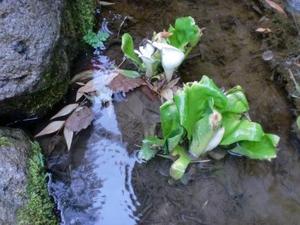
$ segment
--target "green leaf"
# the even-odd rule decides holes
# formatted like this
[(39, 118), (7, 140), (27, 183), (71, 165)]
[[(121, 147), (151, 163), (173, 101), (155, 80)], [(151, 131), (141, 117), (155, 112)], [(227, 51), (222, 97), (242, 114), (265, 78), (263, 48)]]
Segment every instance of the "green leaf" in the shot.
[(220, 89), (215, 85), (213, 81), (206, 76), (203, 76), (200, 82), (195, 82), (185, 85), (183, 91), (177, 93), (174, 97), (175, 103), (179, 112), (179, 119), (180, 123), (187, 131), (188, 139), (191, 140), (192, 135), (196, 122), (200, 120), (207, 112), (211, 111), (210, 106), (210, 102), (213, 102), (213, 106), (217, 108), (217, 109), (221, 108), (225, 108), (227, 104), (227, 99)]
[(236, 154), (240, 154), (240, 155), (248, 157), (252, 159), (266, 160), (270, 160), (271, 159), (276, 158), (276, 152), (277, 154), (276, 145), (277, 147), (279, 141), (279, 137), (277, 135), (269, 134), (265, 134), (260, 141), (256, 142), (250, 141), (243, 141), (238, 144), (238, 146), (231, 150), (230, 151)]
[(129, 59), (137, 66), (140, 68), (142, 67), (142, 62), (140, 58), (138, 56), (134, 51), (134, 45), (133, 40), (130, 34), (126, 33), (122, 35), (122, 43), (121, 48), (125, 56)]
[(154, 158), (158, 151), (160, 151), (163, 146), (164, 141), (156, 137), (148, 137), (143, 140), (142, 146), (138, 154), (138, 157), (143, 160), (149, 161), (150, 159)]
[(136, 78), (141, 77), (141, 74), (136, 71), (130, 70), (119, 69), (119, 71), (118, 69), (119, 73), (126, 77), (131, 78)]
[(243, 113), (248, 111), (249, 109), (249, 105), (245, 95), (242, 88), (239, 86), (236, 87), (230, 90), (226, 93), (226, 96), (228, 100), (228, 103), (226, 108), (224, 111), (228, 112), (239, 113)]
[(222, 123), (225, 129), (225, 133), (221, 143), (219, 144), (224, 145), (228, 145), (241, 141), (253, 141), (255, 142), (260, 141), (264, 134), (263, 130), (260, 124), (246, 120), (242, 120), (236, 121), (232, 120), (232, 125), (228, 126), (228, 121)]
[(103, 48), (104, 46), (104, 42), (109, 38), (109, 34), (106, 32), (100, 31), (97, 33), (94, 32), (90, 30), (87, 33), (83, 38), (86, 43), (90, 45), (94, 48)]
[(169, 44), (184, 51), (187, 55), (193, 47), (197, 45), (202, 35), (201, 31), (197, 25), (196, 24), (193, 18), (189, 16), (190, 17), (185, 17), (177, 18), (175, 22), (175, 26), (170, 25), (170, 26), (168, 31), (173, 34), (168, 38), (168, 40)]
[(181, 140), (184, 133), (184, 131), (179, 122), (179, 114), (176, 105), (172, 102), (168, 101), (163, 104), (160, 108), (160, 114), (161, 124), (163, 136), (166, 142), (168, 149), (169, 153), (170, 152), (178, 145)]
[(171, 166), (170, 171), (170, 175), (174, 180), (178, 180), (181, 179), (185, 172), (188, 166), (191, 162), (191, 159), (183, 148), (179, 146), (177, 146), (172, 153), (173, 156), (179, 156), (179, 157)]

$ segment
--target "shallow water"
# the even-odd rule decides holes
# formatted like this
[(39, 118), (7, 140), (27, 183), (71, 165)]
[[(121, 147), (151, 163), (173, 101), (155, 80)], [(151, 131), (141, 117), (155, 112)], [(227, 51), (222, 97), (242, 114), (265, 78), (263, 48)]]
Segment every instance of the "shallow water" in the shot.
[[(112, 38), (116, 38), (125, 16), (134, 16), (134, 21), (125, 20), (120, 32), (130, 32), (135, 38), (137, 44), (144, 37), (164, 28), (178, 16), (192, 15), (200, 25), (206, 27), (201, 43), (194, 51), (191, 58), (180, 69), (184, 81), (199, 80), (202, 74), (210, 75), (218, 85), (227, 89), (239, 84), (245, 89), (251, 108), (250, 115), (253, 120), (261, 123), (266, 131), (281, 135), (278, 157), (271, 162), (259, 162), (227, 155), (223, 160), (204, 164), (192, 165), (185, 178), (185, 184), (169, 182), (167, 175), (170, 162), (166, 160), (156, 159), (145, 165), (137, 163), (132, 152), (136, 151), (144, 135), (158, 118), (159, 101), (153, 102), (140, 91), (129, 93), (126, 98), (106, 108), (96, 104), (94, 108), (96, 118), (92, 127), (79, 134), (70, 153), (66, 153), (61, 149), (55, 152), (49, 159), (50, 170), (53, 172), (51, 189), (57, 201), (65, 224), (102, 224), (106, 225), (127, 224), (163, 225), (168, 224), (208, 224), (212, 225), (223, 224), (250, 224), (295, 225), (300, 224), (300, 183), (299, 142), (294, 138), (291, 126), (293, 119), (291, 106), (284, 91), (271, 80), (272, 72), (260, 56), (267, 49), (263, 43), (253, 32), (260, 18), (255, 11), (249, 10), (249, 1), (192, 0), (172, 1), (117, 1), (114, 6), (103, 10), (102, 14), (109, 22), (108, 27), (113, 31)], [(105, 54), (118, 63), (123, 60), (118, 45), (111, 45)]]

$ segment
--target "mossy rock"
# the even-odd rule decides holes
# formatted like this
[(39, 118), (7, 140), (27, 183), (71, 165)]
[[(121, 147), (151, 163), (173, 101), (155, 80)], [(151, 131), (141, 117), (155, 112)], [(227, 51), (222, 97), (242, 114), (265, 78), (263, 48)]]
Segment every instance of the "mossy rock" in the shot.
[[(41, 23), (43, 26), (37, 30), (33, 29), (29, 29), (28, 34), (24, 31), (24, 40), (30, 39), (24, 45), (24, 49), (19, 49), (21, 43), (16, 47), (16, 59), (13, 66), (19, 67), (20, 72), (26, 70), (22, 76), (13, 79), (9, 79), (19, 73), (16, 69), (15, 74), (10, 74), (0, 76), (0, 85), (2, 89), (0, 92), (0, 104), (1, 110), (0, 115), (13, 119), (17, 116), (18, 119), (38, 114), (40, 115), (46, 112), (63, 98), (68, 88), (70, 77), (70, 68), (74, 59), (83, 47), (83, 37), (88, 31), (93, 29), (95, 16), (94, 15), (96, 4), (95, 0), (46, 0), (48, 1), (36, 2), (37, 8), (41, 8), (42, 12), (35, 11), (37, 18), (42, 13), (47, 14), (43, 7), (47, 7), (55, 12), (49, 13), (50, 21), (46, 21), (48, 26), (44, 25), (46, 19), (37, 21), (37, 24)], [(33, 66), (26, 67), (26, 54), (33, 54)], [(51, 33), (44, 33), (53, 37), (43, 36), (43, 29), (54, 31)], [(27, 0), (29, 7), (34, 7), (35, 0)], [(16, 13), (17, 17), (16, 20), (22, 20), (19, 15), (23, 9), (18, 9), (19, 14)], [(8, 32), (5, 37), (10, 38), (10, 34)], [(40, 35), (35, 33), (40, 31)], [(52, 6), (57, 4), (56, 8)], [(53, 24), (50, 20), (54, 20)], [(41, 50), (38, 48), (46, 48)], [(3, 61), (4, 65), (7, 62)]]
[(18, 211), (18, 225), (57, 225), (58, 221), (54, 213), (54, 203), (50, 198), (48, 192), (46, 182), (46, 175), (45, 171), (44, 166), (43, 156), (41, 152), (41, 149), (38, 143), (31, 143), (31, 149), (27, 163), (27, 192), (27, 196), (28, 200), (26, 205)]

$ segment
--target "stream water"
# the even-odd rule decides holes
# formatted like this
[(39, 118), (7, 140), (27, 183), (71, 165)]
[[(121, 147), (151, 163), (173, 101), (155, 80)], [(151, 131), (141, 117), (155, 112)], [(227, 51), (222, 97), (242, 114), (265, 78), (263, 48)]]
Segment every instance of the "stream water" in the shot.
[[(56, 201), (62, 217), (62, 224), (95, 225), (124, 225), (143, 224), (147, 225), (240, 224), (251, 225), (255, 224), (290, 225), (300, 224), (300, 176), (299, 143), (292, 134), (291, 125), (293, 120), (291, 106), (284, 91), (271, 80), (272, 73), (261, 57), (261, 53), (266, 50), (259, 40), (251, 33), (260, 18), (254, 11), (249, 11), (249, 6), (245, 1), (193, 0), (174, 1), (116, 1), (114, 5), (100, 13), (107, 19), (109, 28), (113, 31), (112, 38), (118, 38), (118, 32), (130, 32), (135, 38), (137, 44), (144, 37), (164, 28), (177, 17), (185, 15), (192, 15), (200, 26), (205, 26), (206, 30), (199, 47), (193, 52), (196, 56), (188, 60), (180, 69), (184, 81), (200, 80), (202, 74), (209, 74), (218, 85), (226, 89), (239, 84), (245, 89), (250, 103), (250, 113), (253, 120), (260, 122), (267, 131), (281, 135), (278, 158), (270, 162), (260, 162), (231, 156), (227, 156), (222, 160), (203, 165), (192, 165), (185, 178), (185, 184), (169, 182), (168, 173), (170, 162), (166, 160), (156, 159), (147, 164), (141, 164), (136, 161), (135, 154), (146, 130), (158, 121), (158, 102), (150, 100), (139, 90), (130, 93), (124, 98), (105, 107), (95, 101), (93, 108), (95, 119), (92, 126), (78, 135), (69, 153), (60, 144), (48, 159), (48, 165), (51, 172), (50, 190)], [(118, 45), (112, 45), (99, 60), (110, 62), (113, 58), (118, 63), (123, 60)], [(126, 20), (126, 16), (133, 16), (130, 21)], [(101, 73), (108, 68), (102, 67)]]

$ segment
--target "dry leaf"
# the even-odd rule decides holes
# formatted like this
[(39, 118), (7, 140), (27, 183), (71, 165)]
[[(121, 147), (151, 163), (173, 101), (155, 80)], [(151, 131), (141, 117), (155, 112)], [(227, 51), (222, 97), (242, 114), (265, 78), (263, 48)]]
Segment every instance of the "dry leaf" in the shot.
[(78, 92), (81, 93), (86, 93), (95, 92), (97, 90), (96, 87), (95, 80), (93, 80), (95, 79), (91, 80), (88, 82), (83, 86), (78, 89)]
[(275, 1), (270, 0), (266, 0), (266, 1), (270, 7), (276, 10), (280, 13), (285, 15), (286, 16), (287, 16), (286, 12), (284, 10), (279, 4), (274, 2)]
[(165, 86), (168, 88), (172, 88), (179, 82), (180, 78), (177, 78), (172, 80)]
[(108, 87), (112, 89), (113, 92), (128, 92), (136, 88), (146, 84), (143, 79), (139, 78), (128, 78), (124, 76), (119, 74), (112, 80), (108, 86)]
[(72, 79), (70, 83), (73, 83), (80, 80), (80, 81), (89, 79), (93, 78), (94, 74), (94, 70), (86, 70), (84, 71), (79, 73), (75, 75)]
[(262, 27), (258, 28), (257, 27), (256, 32), (263, 33), (268, 33), (272, 32), (270, 28), (260, 28)]
[(66, 128), (73, 132), (78, 132), (82, 130), (82, 129), (86, 129), (91, 123), (93, 119), (94, 116), (92, 111), (89, 107), (85, 106), (84, 106), (79, 110), (74, 111), (66, 121), (65, 125), (65, 129)]
[(150, 100), (152, 101), (156, 101), (158, 100), (158, 96), (157, 93), (152, 90), (147, 86), (142, 86), (141, 89), (142, 93)]
[(168, 32), (164, 29), (163, 31), (159, 33), (162, 38), (167, 38), (171, 36), (173, 34), (169, 32)]
[(74, 104), (70, 104), (64, 107), (56, 114), (52, 117), (51, 118), (50, 120), (60, 117), (67, 115), (74, 111), (78, 106), (78, 104), (76, 103)]
[(67, 146), (68, 150), (70, 150), (72, 142), (74, 132), (65, 127), (64, 130), (64, 136)]
[(42, 131), (35, 135), (35, 137), (37, 137), (53, 133), (60, 130), (63, 126), (65, 122), (66, 121), (54, 121), (52, 122), (45, 127)]
[(108, 6), (116, 4), (114, 3), (113, 3), (105, 1), (98, 1), (98, 4), (104, 6)]
[(76, 84), (80, 86), (84, 86), (86, 84), (82, 82), (76, 82)]
[(76, 96), (76, 103), (83, 95), (84, 97), (84, 94), (77, 91)]
[(168, 100), (172, 100), (173, 98), (173, 93), (172, 89), (168, 88), (164, 89), (160, 92), (160, 94), (164, 99)]

